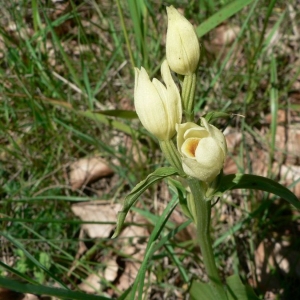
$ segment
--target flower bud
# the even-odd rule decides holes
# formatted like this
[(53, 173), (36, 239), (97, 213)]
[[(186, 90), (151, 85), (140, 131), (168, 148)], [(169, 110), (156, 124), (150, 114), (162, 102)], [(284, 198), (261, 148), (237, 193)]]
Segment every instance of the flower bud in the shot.
[(203, 126), (199, 126), (195, 123), (189, 122), (182, 124), (177, 124), (176, 128), (177, 132), (177, 146), (182, 158), (182, 164), (184, 172), (188, 175), (196, 178), (207, 183), (211, 183), (220, 172), (223, 166), (227, 152), (227, 147), (225, 138), (222, 132), (214, 126), (207, 123), (206, 119), (202, 118), (201, 119)]
[(181, 123), (182, 113), (181, 99), (180, 96), (179, 91), (172, 77), (167, 61), (165, 60), (161, 67), (161, 72), (164, 83), (165, 81), (165, 86), (161, 82), (154, 78), (151, 82), (147, 73), (144, 68), (139, 69), (135, 68), (135, 79), (134, 100), (135, 108), (141, 122), (146, 129), (162, 141), (171, 139), (176, 134), (176, 123)]
[(166, 54), (167, 60), (171, 70), (179, 74), (184, 75), (188, 75), (193, 73), (196, 71), (200, 57), (200, 47), (197, 36), (192, 24), (183, 16), (172, 6), (167, 7), (168, 22), (168, 26), (166, 40)]

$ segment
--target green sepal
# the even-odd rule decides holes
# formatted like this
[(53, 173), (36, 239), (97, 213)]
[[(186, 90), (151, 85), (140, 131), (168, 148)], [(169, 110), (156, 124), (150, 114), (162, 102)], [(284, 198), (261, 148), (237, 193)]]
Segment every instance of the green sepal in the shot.
[(117, 226), (115, 231), (112, 237), (113, 238), (117, 237), (120, 233), (125, 220), (126, 216), (132, 205), (136, 204), (135, 203), (142, 194), (148, 188), (157, 181), (170, 176), (175, 175), (177, 174), (177, 170), (173, 167), (162, 167), (153, 172), (153, 173), (149, 174), (146, 179), (137, 184), (132, 190), (125, 198), (122, 210), (118, 212), (117, 221)]
[(283, 186), (277, 182), (271, 179), (260, 176), (248, 174), (232, 174), (230, 175), (222, 176), (220, 181), (214, 192), (213, 196), (221, 196), (225, 192), (229, 190), (240, 189), (249, 189), (260, 190), (274, 194), (284, 199), (298, 209), (300, 209), (300, 202), (296, 196), (287, 188)]

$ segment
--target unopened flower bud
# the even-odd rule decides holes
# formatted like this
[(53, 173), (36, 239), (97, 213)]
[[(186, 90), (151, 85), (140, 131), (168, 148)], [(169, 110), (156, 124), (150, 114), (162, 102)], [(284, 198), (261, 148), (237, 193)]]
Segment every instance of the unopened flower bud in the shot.
[(203, 126), (199, 126), (195, 123), (189, 122), (182, 124), (177, 124), (177, 146), (182, 158), (182, 166), (185, 173), (200, 180), (208, 183), (212, 182), (219, 173), (223, 167), (227, 152), (227, 147), (225, 138), (222, 132), (214, 126), (207, 123), (206, 119), (200, 118)]
[(167, 60), (171, 70), (179, 74), (184, 75), (189, 75), (195, 72), (197, 68), (199, 62), (200, 56), (200, 47), (197, 36), (192, 24), (183, 16), (172, 6), (167, 7), (168, 23), (167, 35), (166, 40), (166, 54)]
[(167, 61), (165, 60), (161, 67), (161, 73), (165, 85), (155, 78), (151, 81), (147, 73), (144, 68), (139, 69), (135, 68), (135, 79), (134, 100), (135, 108), (140, 120), (144, 127), (161, 141), (169, 140), (176, 134), (176, 123), (181, 123), (182, 113), (181, 99), (180, 96), (179, 91), (171, 75)]

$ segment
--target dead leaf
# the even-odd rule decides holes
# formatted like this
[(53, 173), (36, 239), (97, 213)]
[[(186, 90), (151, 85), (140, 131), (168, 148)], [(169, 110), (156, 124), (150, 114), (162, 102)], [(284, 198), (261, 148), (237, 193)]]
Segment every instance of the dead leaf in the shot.
[(238, 26), (234, 26), (229, 24), (223, 24), (219, 26), (212, 32), (213, 37), (210, 42), (211, 45), (222, 47), (227, 46), (233, 43), (236, 38), (238, 33), (239, 33), (240, 29)]
[[(108, 238), (115, 227), (115, 225), (117, 218), (117, 213), (121, 210), (122, 206), (121, 204), (112, 204), (111, 202), (103, 201), (96, 201), (98, 202), (92, 201), (94, 202), (88, 202), (76, 204), (73, 204), (71, 208), (74, 214), (79, 217), (82, 221), (103, 222), (103, 224), (83, 224), (82, 227), (90, 238)], [(104, 224), (107, 222), (109, 224)]]
[(295, 194), (299, 199), (300, 197), (300, 180), (299, 182), (300, 176), (300, 166), (293, 165), (295, 166), (290, 166), (282, 165), (280, 169), (280, 177), (282, 180), (284, 185), (287, 186), (293, 185), (291, 188), (291, 189)]
[[(285, 110), (278, 109), (280, 110), (277, 111), (276, 120), (277, 124), (281, 123), (285, 123), (287, 120), (287, 115)], [(270, 113), (271, 114), (267, 114), (264, 118), (264, 119), (267, 124), (271, 124), (272, 120), (272, 114)]]
[[(204, 45), (207, 50), (208, 55), (211, 55), (215, 57), (220, 57), (220, 62), (222, 62), (226, 56), (231, 46), (236, 39), (240, 31), (240, 27), (228, 23), (224, 23), (219, 26), (213, 30), (212, 30), (210, 34), (211, 38), (209, 41), (204, 41)], [(234, 50), (235, 52), (230, 58), (226, 64), (226, 68), (234, 64), (236, 66), (238, 61), (240, 65), (245, 63), (241, 61), (242, 57), (241, 52), (241, 47), (236, 46)]]
[[(40, 298), (38, 296), (31, 294), (26, 294), (24, 298), (21, 300), (39, 300)], [(50, 299), (49, 297), (48, 299)]]
[(94, 293), (97, 291), (101, 290), (102, 287), (100, 281), (101, 275), (98, 275), (94, 273), (92, 274), (90, 274), (87, 278), (83, 280), (83, 282), (78, 285), (78, 288), (82, 291), (86, 292), (87, 293)]
[(133, 284), (136, 277), (140, 268), (140, 263), (130, 261), (126, 261), (126, 265), (124, 271), (121, 276), (117, 285), (118, 289), (119, 289), (122, 291), (126, 290)]
[(116, 279), (118, 275), (118, 271), (119, 267), (115, 259), (111, 259), (106, 263), (106, 267), (104, 273), (104, 278), (108, 281), (112, 282)]
[(73, 191), (91, 182), (95, 181), (100, 178), (114, 174), (113, 171), (104, 160), (99, 157), (91, 157), (87, 158), (84, 158), (77, 161), (70, 165), (71, 170), (69, 174), (69, 180)]
[(235, 148), (239, 145), (242, 140), (242, 133), (237, 131), (236, 129), (229, 127), (227, 128), (226, 129), (225, 135), (228, 151), (229, 152), (233, 152)]
[(300, 128), (295, 125), (291, 125), (287, 126), (279, 126), (277, 127), (276, 136), (276, 147), (277, 153), (276, 160), (279, 161), (285, 159), (285, 162), (290, 164), (294, 163), (299, 159), (300, 155)]

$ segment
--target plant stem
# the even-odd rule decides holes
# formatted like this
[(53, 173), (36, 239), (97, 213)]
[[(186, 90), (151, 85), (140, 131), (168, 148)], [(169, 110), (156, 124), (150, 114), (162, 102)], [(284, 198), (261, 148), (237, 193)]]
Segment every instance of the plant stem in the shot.
[(215, 293), (217, 299), (227, 299), (226, 293), (217, 269), (215, 262), (210, 235), (210, 229), (211, 207), (211, 201), (205, 197), (205, 192), (206, 188), (204, 183), (198, 180), (194, 179), (189, 179), (188, 182), (195, 201), (195, 209), (197, 232), (197, 236), (201, 251), (204, 263), (210, 283), (212, 289)]
[(170, 164), (178, 170), (179, 174), (184, 174), (182, 167), (182, 164), (179, 152), (178, 151), (172, 140), (167, 140), (165, 141), (159, 141), (160, 147), (164, 155)]
[(191, 122), (195, 121), (194, 120), (194, 100), (196, 85), (196, 75), (195, 73), (188, 75), (187, 74), (184, 78), (182, 89), (182, 99), (183, 109), (186, 119), (186, 121)]

